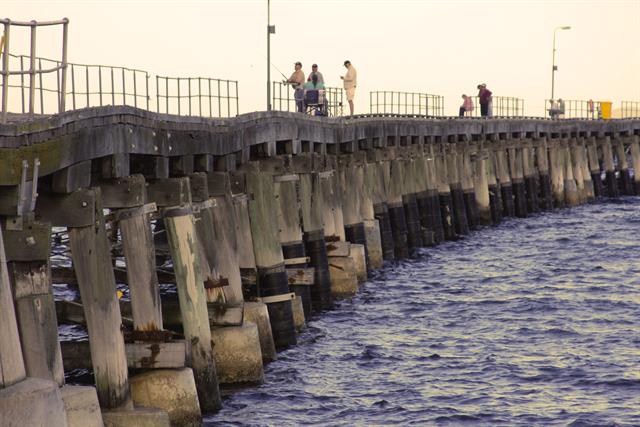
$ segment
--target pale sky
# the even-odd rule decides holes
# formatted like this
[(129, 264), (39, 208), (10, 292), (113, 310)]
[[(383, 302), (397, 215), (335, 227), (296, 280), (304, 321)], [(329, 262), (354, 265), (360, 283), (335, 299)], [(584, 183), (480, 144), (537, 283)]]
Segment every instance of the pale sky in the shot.
[[(369, 111), (369, 91), (382, 90), (421, 92), (445, 96), (446, 114), (456, 114), (462, 93), (477, 95), (476, 85), (484, 81), (496, 96), (513, 96), (525, 99), (525, 112), (530, 115), (542, 115), (544, 99), (550, 97), (553, 29), (558, 26), (570, 25), (573, 29), (557, 33), (556, 98), (610, 100), (617, 108), (621, 101), (640, 101), (640, 0), (561, 1), (403, 0), (271, 0), (271, 22), (277, 29), (271, 40), (272, 64), (289, 77), (295, 61), (300, 60), (307, 75), (313, 62), (317, 62), (328, 86), (341, 86), (339, 76), (344, 74), (343, 60), (349, 59), (357, 69), (356, 113)], [(69, 17), (69, 62), (124, 66), (145, 70), (154, 75), (215, 77), (240, 81), (240, 112), (266, 110), (266, 0), (169, 0), (165, 1), (137, 0), (1, 0), (0, 16), (16, 20), (50, 20)], [(61, 38), (55, 30), (43, 30), (38, 39), (38, 56), (58, 58)], [(28, 54), (27, 29), (12, 29), (11, 53)], [(272, 66), (272, 80), (281, 79), (280, 73)]]

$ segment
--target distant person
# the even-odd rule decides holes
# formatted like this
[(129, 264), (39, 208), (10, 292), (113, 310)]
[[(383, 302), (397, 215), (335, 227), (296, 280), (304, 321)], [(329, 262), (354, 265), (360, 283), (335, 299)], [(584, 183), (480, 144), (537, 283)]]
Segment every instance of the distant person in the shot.
[(548, 110), (550, 118), (555, 119), (559, 117), (560, 112), (559, 108), (559, 104), (554, 100), (549, 100), (550, 106)]
[(560, 97), (558, 100), (558, 115), (559, 119), (561, 117), (563, 118), (565, 114), (565, 103)]
[(339, 77), (343, 80), (344, 87), (349, 105), (350, 109), (350, 114), (353, 115), (354, 113), (354, 105), (353, 100), (355, 95), (355, 91), (357, 84), (357, 73), (355, 68), (354, 68), (349, 60), (344, 61), (344, 65), (347, 69), (347, 73), (343, 76)]
[(470, 116), (472, 111), (473, 111), (473, 102), (471, 97), (466, 95), (467, 94), (462, 94), (463, 102), (459, 110), (459, 116), (464, 118), (465, 114)]
[(595, 117), (594, 112), (595, 112), (594, 101), (591, 99), (589, 99), (587, 103), (588, 117), (592, 119)]
[(312, 80), (312, 76), (317, 76), (317, 81), (322, 84), (324, 85), (324, 81), (322, 73), (318, 71), (318, 65), (313, 63), (312, 67), (312, 71), (309, 75), (307, 79), (307, 81), (311, 81)]
[(294, 97), (296, 104), (297, 112), (305, 112), (304, 101), (304, 93), (303, 86), (305, 82), (305, 76), (302, 70), (302, 66), (301, 62), (297, 62), (293, 65), (295, 70), (287, 81), (285, 82), (291, 84), (295, 91), (294, 93)]
[(480, 90), (478, 94), (481, 112), (481, 117), (490, 117), (490, 105), (492, 97), (492, 92), (486, 88), (486, 84), (480, 84), (476, 87)]

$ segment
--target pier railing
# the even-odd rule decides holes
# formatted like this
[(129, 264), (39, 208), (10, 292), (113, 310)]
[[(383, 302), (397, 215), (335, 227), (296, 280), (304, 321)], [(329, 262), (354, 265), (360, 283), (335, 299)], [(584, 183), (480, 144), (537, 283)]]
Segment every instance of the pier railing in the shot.
[(410, 115), (433, 116), (444, 116), (444, 97), (425, 93), (411, 92), (385, 91), (370, 91), (370, 114), (393, 114)]
[[(10, 76), (20, 76), (23, 97), (22, 104), (23, 112), (27, 112), (32, 117), (35, 113), (35, 97), (38, 80), (42, 89), (43, 74), (55, 73), (56, 79), (56, 89), (57, 97), (56, 101), (57, 113), (65, 112), (66, 74), (67, 62), (68, 18), (61, 19), (63, 20), (38, 22), (33, 20), (28, 22), (12, 21), (8, 19), (0, 20), (4, 27), (1, 46), (2, 58), (2, 68), (0, 72), (2, 76), (2, 88), (0, 118), (0, 123), (4, 123), (8, 112), (10, 85)], [(37, 58), (36, 53), (37, 27), (56, 26), (61, 25), (63, 30), (61, 59), (49, 68), (36, 67)], [(30, 45), (29, 64), (28, 68), (23, 67), (19, 70), (11, 70), (10, 64), (11, 52), (10, 48), (11, 30), (14, 27), (30, 27)], [(26, 75), (30, 76), (28, 86), (24, 81)], [(42, 110), (42, 96), (43, 92), (41, 88), (41, 108)], [(28, 89), (28, 94), (23, 93)]]
[[(515, 97), (499, 96), (492, 96), (492, 108), (491, 115), (498, 117), (524, 117), (524, 99)], [(480, 117), (481, 115), (480, 105), (478, 96), (471, 96), (473, 103), (473, 109), (470, 113), (466, 113), (465, 116), (476, 117)], [(462, 98), (460, 102), (462, 104)]]
[(640, 118), (640, 101), (621, 101), (621, 118)]
[[(277, 81), (272, 81), (272, 110), (281, 111), (296, 112), (296, 103), (294, 97), (294, 90), (290, 85)], [(332, 117), (343, 115), (344, 95), (344, 89), (337, 87), (325, 87), (325, 97), (328, 103), (328, 115)]]
[(156, 112), (181, 115), (208, 117), (232, 117), (239, 114), (238, 81), (199, 77), (174, 77), (156, 76)]
[[(558, 99), (553, 103), (554, 107), (559, 108), (559, 113), (557, 118), (570, 118), (593, 119), (602, 118), (602, 104), (600, 101), (586, 100), (564, 100)], [(545, 104), (544, 117), (550, 117), (550, 111), (552, 104), (551, 100), (545, 98)], [(564, 103), (564, 108), (560, 105)]]

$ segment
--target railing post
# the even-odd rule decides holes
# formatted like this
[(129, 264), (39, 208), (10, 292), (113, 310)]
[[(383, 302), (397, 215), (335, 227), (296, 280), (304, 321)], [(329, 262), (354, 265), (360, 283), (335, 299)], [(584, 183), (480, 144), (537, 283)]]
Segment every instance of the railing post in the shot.
[(62, 58), (61, 81), (60, 92), (59, 109), (59, 113), (65, 112), (66, 102), (66, 77), (67, 63), (67, 59), (68, 31), (68, 25), (69, 21), (68, 18), (63, 18), (63, 37)]
[(36, 79), (36, 29), (37, 23), (34, 19), (30, 23), (30, 44), (29, 73), (30, 77), (29, 96), (29, 116), (33, 117), (35, 111), (34, 110), (35, 87)]
[(7, 105), (8, 92), (9, 66), (9, 61), (8, 63), (10, 48), (10, 31), (11, 21), (7, 19), (4, 22), (4, 44), (2, 52), (2, 95), (0, 119), (0, 123), (6, 123)]

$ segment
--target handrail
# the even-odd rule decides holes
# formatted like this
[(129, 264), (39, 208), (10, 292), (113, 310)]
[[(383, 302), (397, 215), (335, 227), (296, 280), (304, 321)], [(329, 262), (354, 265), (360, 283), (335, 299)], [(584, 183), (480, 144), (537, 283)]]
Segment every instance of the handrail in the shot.
[[(212, 117), (232, 117), (232, 110), (235, 110), (235, 115), (239, 115), (239, 105), (238, 82), (234, 80), (230, 80), (202, 77), (178, 77), (156, 76), (156, 112), (169, 114), (174, 111), (179, 115), (184, 115), (182, 109), (182, 101), (186, 99), (187, 115), (193, 116), (197, 105), (197, 115)], [(178, 100), (170, 105), (169, 100)], [(180, 91), (186, 89), (186, 94)], [(162, 87), (165, 93), (161, 92)], [(164, 111), (161, 109), (164, 104)]]
[[(602, 118), (602, 106), (600, 101), (586, 100), (565, 100), (559, 99), (555, 100), (553, 105), (559, 107), (555, 117), (559, 119), (568, 118), (598, 119)], [(552, 104), (550, 99), (545, 99), (545, 112), (544, 116), (549, 117), (551, 116), (551, 108)], [(560, 108), (559, 101), (562, 101), (564, 108)]]
[(19, 26), (31, 27), (38, 26), (48, 26), (64, 24), (68, 24), (69, 22), (68, 18), (64, 18), (60, 20), (50, 21), (38, 21), (34, 20), (28, 21), (14, 21), (5, 17), (4, 19), (0, 19), (0, 24)]
[[(515, 97), (501, 96), (491, 96), (491, 110), (490, 115), (500, 117), (524, 117), (524, 99)], [(481, 115), (480, 105), (478, 96), (470, 96), (473, 104), (473, 111), (465, 113), (465, 116), (476, 117), (480, 117)]]
[(444, 116), (444, 96), (436, 95), (426, 93), (412, 92), (388, 91), (370, 91), (370, 114), (406, 114), (424, 116)]
[[(296, 112), (296, 103), (293, 95), (293, 91), (290, 86), (279, 81), (272, 81), (272, 109), (278, 111)], [(325, 99), (327, 100), (328, 114), (330, 116), (343, 116), (344, 94), (344, 89), (339, 87), (325, 87)]]
[(621, 118), (640, 118), (640, 101), (621, 101)]

